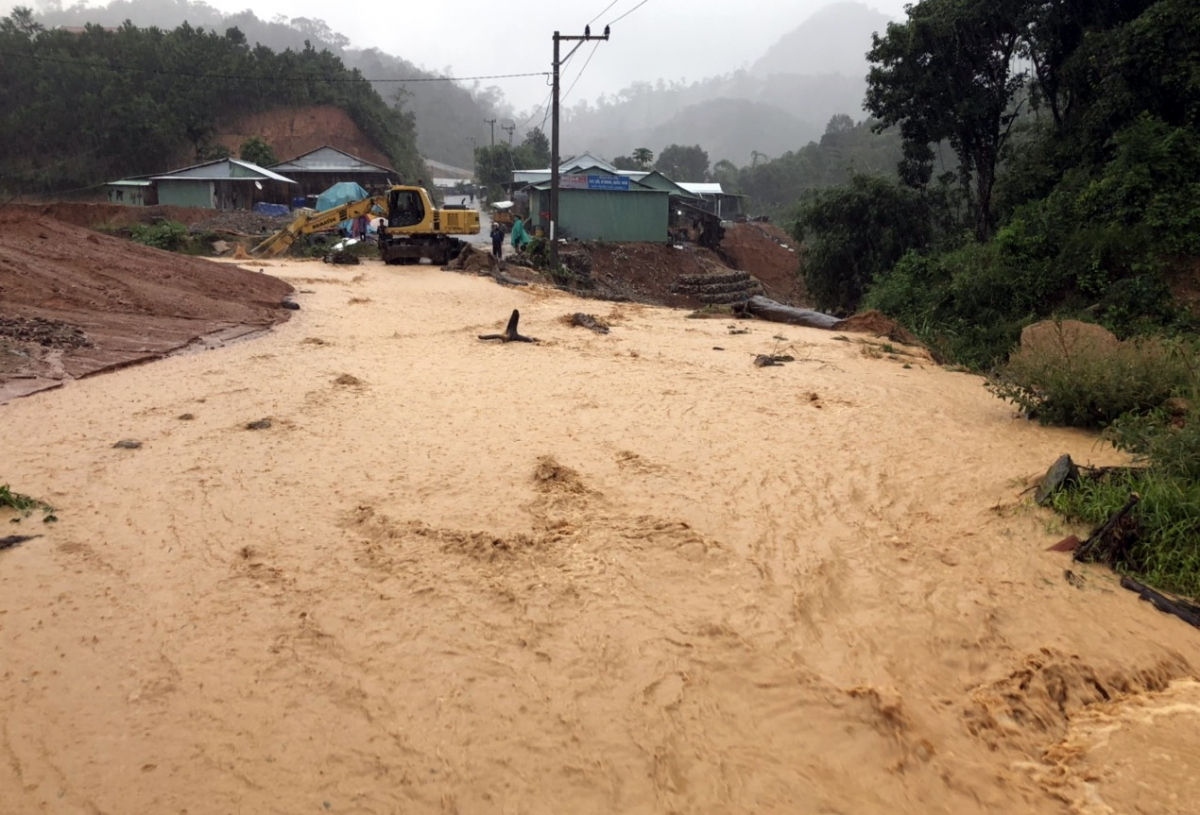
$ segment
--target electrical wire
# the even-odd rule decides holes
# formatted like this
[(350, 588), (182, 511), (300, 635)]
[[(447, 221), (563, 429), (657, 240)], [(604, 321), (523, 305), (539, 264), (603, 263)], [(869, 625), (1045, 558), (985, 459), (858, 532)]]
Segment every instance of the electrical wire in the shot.
[(645, 4), (649, 0), (642, 0), (639, 3), (618, 17), (610, 21), (607, 25), (610, 26), (618, 22), (631, 14)]
[[(185, 78), (233, 81), (237, 80), (261, 82), (269, 79), (261, 76), (230, 74), (198, 73), (182, 71), (172, 71), (113, 65), (99, 66), (94, 62), (7, 52), (0, 52), (0, 57), (22, 58), (38, 62), (85, 66), (94, 70), (102, 67), (111, 71)], [(343, 77), (300, 76), (288, 77), (273, 77), (268, 81), (291, 82), (316, 82), (339, 83), (363, 81), (382, 83), (451, 82), (535, 77), (550, 77), (550, 71), (454, 77), (439, 76), (404, 78), (383, 78), (373, 79), (349, 76)]]
[(596, 42), (593, 46), (592, 50), (584, 64), (570, 85), (565, 92), (561, 94), (560, 101), (569, 95), (586, 70), (597, 50), (600, 43)]
[(600, 17), (604, 14), (608, 12), (620, 0), (612, 0), (604, 9), (588, 21), (588, 25), (594, 22)]

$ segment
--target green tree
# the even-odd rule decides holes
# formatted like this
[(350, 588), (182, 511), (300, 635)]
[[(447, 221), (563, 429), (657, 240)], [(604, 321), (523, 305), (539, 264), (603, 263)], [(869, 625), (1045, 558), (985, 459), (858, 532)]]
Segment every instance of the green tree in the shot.
[(702, 181), (707, 178), (709, 166), (708, 154), (699, 145), (687, 146), (672, 144), (664, 149), (653, 167), (674, 181)]
[(27, 40), (32, 40), (45, 30), (44, 26), (34, 18), (32, 9), (22, 6), (15, 6), (9, 17), (0, 20), (0, 34), (7, 35), (11, 34)]
[(1014, 102), (1025, 81), (1025, 73), (1012, 69), (1022, 41), (1022, 15), (1028, 0), (924, 0), (909, 7), (907, 22), (889, 24), (885, 37), (873, 36), (866, 106), (879, 120), (878, 129), (899, 125), (906, 155), (901, 167), (901, 178), (913, 186), (924, 186), (931, 179), (933, 160), (932, 143), (946, 140), (958, 156), (960, 184), (970, 190), (976, 238), (985, 241), (993, 231), (992, 199), (996, 175), (1020, 106)]
[(486, 189), (488, 198), (493, 201), (502, 199), (504, 195), (504, 186), (511, 182), (514, 169), (525, 169), (516, 166), (513, 146), (503, 143), (492, 146), (479, 147), (475, 149), (475, 161), (474, 176), (478, 183)]
[(278, 159), (270, 145), (260, 137), (254, 136), (243, 142), (238, 150), (240, 158), (263, 167), (268, 167), (278, 163)]
[(727, 192), (735, 192), (739, 189), (738, 172), (738, 168), (730, 161), (726, 159), (722, 159), (714, 165), (712, 174), (715, 181), (721, 183), (723, 189)]
[(793, 235), (806, 246), (803, 273), (806, 285), (817, 306), (838, 313), (853, 312), (874, 280), (886, 274), (907, 251), (924, 247), (930, 242), (929, 217), (924, 199), (916, 192), (879, 177), (855, 175), (848, 186), (814, 192), (799, 208)]
[(636, 162), (638, 168), (645, 169), (649, 168), (654, 158), (654, 152), (645, 147), (639, 147), (634, 150), (632, 154), (633, 161)]
[(549, 167), (551, 160), (550, 142), (541, 129), (536, 127), (527, 132), (517, 149), (514, 159), (523, 168), (529, 169), (534, 168)]

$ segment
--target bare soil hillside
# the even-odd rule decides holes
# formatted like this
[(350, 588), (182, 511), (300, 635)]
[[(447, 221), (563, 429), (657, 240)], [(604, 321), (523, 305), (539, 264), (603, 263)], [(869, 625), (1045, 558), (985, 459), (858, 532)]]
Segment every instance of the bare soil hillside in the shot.
[(390, 166), (390, 161), (358, 127), (345, 110), (332, 106), (314, 106), (299, 108), (282, 108), (248, 115), (236, 120), (224, 129), (217, 141), (236, 155), (241, 145), (250, 138), (259, 137), (270, 146), (279, 160), (286, 161), (315, 149), (328, 145), (382, 166)]

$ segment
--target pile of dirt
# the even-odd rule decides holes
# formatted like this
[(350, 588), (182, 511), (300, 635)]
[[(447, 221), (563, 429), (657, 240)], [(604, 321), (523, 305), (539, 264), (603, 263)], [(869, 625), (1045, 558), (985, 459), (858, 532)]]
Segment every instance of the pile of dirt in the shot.
[(720, 248), (721, 254), (732, 268), (750, 273), (763, 284), (766, 296), (778, 301), (795, 305), (810, 304), (801, 276), (800, 253), (798, 244), (781, 228), (771, 223), (750, 221), (727, 226)]
[(838, 322), (833, 326), (833, 330), (872, 334), (882, 337), (886, 337), (894, 342), (915, 346), (922, 344), (917, 337), (897, 322), (877, 310), (872, 309), (851, 316)]
[[(573, 254), (587, 253), (591, 284), (598, 295), (684, 308), (730, 303), (730, 298), (713, 294), (736, 294), (744, 299), (754, 294), (762, 294), (786, 304), (805, 305), (807, 298), (799, 272), (799, 259), (793, 244), (782, 230), (770, 223), (748, 222), (727, 225), (719, 252), (690, 244), (681, 246), (648, 243), (626, 244), (584, 244), (561, 252), (564, 264), (573, 269), (578, 265), (572, 261)], [(727, 285), (731, 275), (741, 273), (736, 287)]]
[(680, 278), (729, 271), (712, 251), (692, 245), (678, 248), (671, 245), (652, 243), (587, 243), (573, 245), (559, 252), (562, 263), (582, 278), (582, 286), (599, 297), (683, 308), (695, 308), (704, 303), (692, 294), (676, 290)]
[(229, 338), (264, 329), (287, 319), (291, 311), (281, 306), (293, 287), (275, 278), (200, 259), (169, 253), (96, 232), (20, 207), (0, 208), (0, 401), (55, 385), (65, 378), (76, 378), (112, 368), (161, 357), (207, 337)]

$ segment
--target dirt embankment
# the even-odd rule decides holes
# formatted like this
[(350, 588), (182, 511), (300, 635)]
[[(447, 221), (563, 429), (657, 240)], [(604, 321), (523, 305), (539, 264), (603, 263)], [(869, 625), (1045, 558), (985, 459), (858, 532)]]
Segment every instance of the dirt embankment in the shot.
[(312, 106), (300, 108), (283, 108), (251, 114), (241, 118), (225, 127), (217, 140), (235, 155), (246, 140), (257, 136), (270, 145), (277, 158), (285, 161), (326, 145), (331, 145), (358, 157), (385, 167), (390, 166), (390, 161), (357, 126), (346, 111), (334, 106)]
[(115, 367), (156, 358), (181, 349), (205, 337), (227, 338), (263, 329), (288, 318), (290, 312), (281, 305), (293, 289), (289, 284), (270, 276), (158, 250), (87, 229), (50, 216), (31, 213), (27, 207), (0, 208), (0, 400)]

